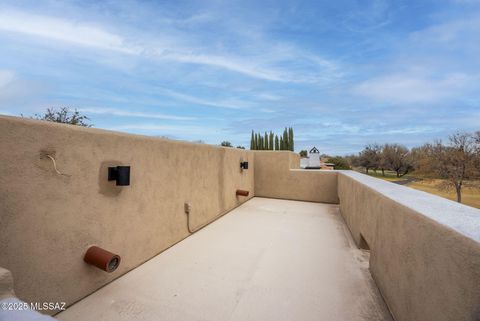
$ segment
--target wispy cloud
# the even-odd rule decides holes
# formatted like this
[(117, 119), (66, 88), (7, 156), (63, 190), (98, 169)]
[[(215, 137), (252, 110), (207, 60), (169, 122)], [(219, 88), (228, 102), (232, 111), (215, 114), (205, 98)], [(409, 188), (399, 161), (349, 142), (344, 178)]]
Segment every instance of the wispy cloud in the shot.
[(365, 96), (377, 100), (389, 103), (434, 103), (449, 98), (456, 97), (461, 90), (469, 83), (469, 77), (464, 74), (450, 74), (438, 79), (434, 77), (412, 73), (407, 73), (403, 74), (394, 74), (371, 79), (356, 85), (353, 89), (354, 94)]
[(200, 126), (190, 125), (186, 126), (180, 125), (163, 125), (151, 123), (134, 123), (130, 124), (126, 124), (117, 126), (112, 126), (107, 128), (107, 129), (119, 131), (134, 131), (138, 132), (163, 133), (168, 133), (185, 137), (197, 135), (197, 136), (204, 137), (208, 135), (216, 132), (220, 132), (219, 128), (204, 126)]
[(11, 70), (0, 70), (0, 107), (8, 108), (10, 110), (14, 110), (16, 104), (23, 103), (32, 100), (36, 100), (45, 87), (38, 82), (27, 80), (18, 75), (17, 73)]
[(4, 87), (9, 84), (13, 81), (15, 77), (15, 73), (11, 71), (7, 70), (0, 70), (0, 88), (3, 87)]
[(90, 114), (111, 115), (115, 116), (124, 117), (133, 117), (154, 119), (177, 120), (195, 120), (195, 117), (188, 117), (172, 115), (163, 114), (154, 112), (146, 112), (128, 111), (123, 109), (113, 108), (99, 108), (95, 107), (85, 108), (82, 107), (77, 109), (83, 113)]
[[(446, 135), (451, 129), (470, 130), (478, 127), (480, 68), (480, 8), (477, 0), (452, 0), (438, 4), (434, 1), (347, 0), (329, 3), (313, 0), (297, 1), (278, 0), (272, 7), (263, 2), (228, 1), (172, 2), (131, 0), (103, 2), (4, 0), (0, 6), (0, 111), (26, 114), (39, 113), (45, 107), (76, 106), (90, 117), (96, 126), (149, 135), (167, 135), (189, 140), (198, 139), (217, 144), (225, 140), (248, 145), (249, 131), (282, 130), (286, 126), (295, 126), (299, 149), (317, 145), (323, 152), (354, 151), (375, 140), (396, 140), (400, 143), (411, 144)], [(400, 111), (393, 116), (382, 117), (388, 110)]]
[(212, 98), (210, 99), (204, 99), (191, 95), (164, 88), (155, 88), (158, 92), (170, 97), (183, 101), (199, 105), (216, 107), (223, 108), (234, 109), (238, 109), (249, 108), (253, 106), (253, 104), (249, 102), (237, 99), (216, 100)]
[[(460, 19), (453, 19), (437, 23), (426, 28), (412, 33), (410, 38), (417, 44), (424, 45), (427, 43), (438, 43), (451, 44), (456, 41), (462, 41), (472, 36), (480, 36), (480, 14), (474, 12)], [(476, 43), (471, 43), (480, 48), (480, 44)], [(468, 49), (471, 44), (464, 44)]]
[[(0, 31), (19, 33), (34, 37), (38, 37), (53, 41), (57, 41), (93, 49), (107, 50), (125, 54), (139, 56), (160, 61), (200, 65), (226, 70), (254, 78), (279, 82), (314, 82), (318, 81), (317, 77), (303, 71), (296, 71), (286, 70), (280, 66), (272, 66), (279, 61), (285, 62), (286, 58), (298, 65), (300, 63), (309, 65), (313, 64), (323, 71), (322, 79), (327, 72), (332, 74), (334, 63), (316, 55), (290, 51), (286, 57), (284, 51), (280, 56), (276, 50), (267, 52), (269, 58), (251, 55), (248, 59), (240, 55), (210, 52), (205, 52), (205, 49), (188, 43), (194, 41), (173, 41), (171, 36), (164, 33), (153, 35), (143, 34), (141, 38), (134, 41), (129, 37), (109, 31), (103, 25), (88, 23), (78, 20), (74, 20), (30, 13), (17, 10), (3, 9), (0, 12)], [(159, 38), (166, 40), (159, 45)], [(187, 34), (182, 35), (186, 38), (191, 36)]]
[(195, 64), (206, 65), (224, 69), (240, 73), (251, 77), (256, 78), (274, 81), (291, 81), (280, 72), (273, 69), (269, 69), (259, 66), (254, 65), (250, 62), (236, 58), (220, 56), (216, 55), (194, 54), (171, 53), (159, 54), (157, 57), (178, 62)]
[(7, 10), (5, 9), (0, 11), (0, 30), (10, 32), (20, 33), (74, 44), (82, 46), (111, 50), (117, 51), (130, 54), (136, 54), (140, 51), (127, 45), (122, 37), (113, 33), (108, 32), (104, 28), (79, 22), (58, 18), (32, 14), (15, 10)]

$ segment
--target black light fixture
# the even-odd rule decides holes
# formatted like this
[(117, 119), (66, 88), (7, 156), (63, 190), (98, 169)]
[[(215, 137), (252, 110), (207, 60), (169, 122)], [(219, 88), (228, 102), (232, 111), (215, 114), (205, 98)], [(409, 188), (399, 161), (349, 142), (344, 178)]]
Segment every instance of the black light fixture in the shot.
[(248, 161), (242, 161), (244, 162), (240, 162), (240, 168), (244, 170), (248, 169)]
[(130, 166), (117, 166), (115, 167), (108, 167), (108, 180), (111, 181), (115, 180), (117, 186), (129, 186), (130, 184)]

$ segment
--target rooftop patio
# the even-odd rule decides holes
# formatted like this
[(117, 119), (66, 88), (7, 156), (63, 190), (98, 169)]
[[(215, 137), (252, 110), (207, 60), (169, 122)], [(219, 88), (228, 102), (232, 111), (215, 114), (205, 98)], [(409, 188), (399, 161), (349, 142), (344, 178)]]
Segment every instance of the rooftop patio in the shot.
[[(36, 312), (0, 310), (0, 320), (33, 320), (42, 313), (64, 320), (389, 320), (392, 316), (399, 321), (425, 321), (480, 320), (480, 210), (351, 171), (299, 170), (299, 154), (285, 151), (252, 151), (183, 142), (12, 117), (0, 116), (0, 299), (0, 303), (62, 303), (68, 310), (56, 306)], [(92, 248), (102, 248), (116, 259), (115, 269), (86, 260)], [(111, 169), (129, 168), (121, 182), (110, 180)]]
[(83, 321), (87, 315), (89, 319), (100, 321), (139, 320), (203, 320), (208, 321), (245, 320), (392, 320), (368, 270), (368, 252), (358, 249), (355, 245), (336, 205), (262, 198), (254, 198), (171, 248), (97, 291), (56, 316), (61, 321)]

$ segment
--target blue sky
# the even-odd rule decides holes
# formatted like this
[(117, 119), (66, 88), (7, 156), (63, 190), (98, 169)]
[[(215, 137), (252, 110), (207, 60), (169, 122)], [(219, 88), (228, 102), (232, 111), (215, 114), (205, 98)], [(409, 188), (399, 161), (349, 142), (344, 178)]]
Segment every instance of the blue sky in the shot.
[(317, 146), (323, 153), (344, 154), (359, 151), (367, 143), (397, 142), (411, 147), (437, 138), (443, 139), (455, 131), (480, 130), (480, 0), (424, 1), (170, 1), (15, 1), (1, 1), (0, 8), (0, 113), (14, 115), (40, 113), (48, 107), (65, 106), (75, 107), (90, 117), (95, 127), (170, 138), (218, 144), (223, 140), (248, 147), (251, 129), (280, 131), (286, 126), (293, 126), (296, 134), (296, 150)]

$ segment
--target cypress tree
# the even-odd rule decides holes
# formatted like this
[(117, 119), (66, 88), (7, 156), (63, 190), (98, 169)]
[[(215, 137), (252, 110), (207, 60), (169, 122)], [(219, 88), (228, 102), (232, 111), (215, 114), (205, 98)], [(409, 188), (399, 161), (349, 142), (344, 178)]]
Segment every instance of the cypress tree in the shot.
[(256, 150), (260, 149), (258, 147), (258, 136), (256, 132), (254, 135), (254, 149)]
[(289, 146), (288, 133), (287, 128), (285, 128), (283, 134), (283, 146), (282, 150), (289, 150)]
[(250, 149), (250, 150), (254, 150), (254, 131), (252, 130), (251, 134)]
[(280, 150), (280, 147), (278, 135), (275, 135), (275, 149), (276, 151)]
[(293, 141), (293, 127), (290, 127), (288, 131), (289, 131), (289, 136), (288, 134), (290, 141), (290, 151), (291, 149), (292, 153), (295, 148), (295, 143)]
[(274, 140), (273, 133), (274, 132), (270, 131), (269, 138), (269, 150), (274, 150)]

